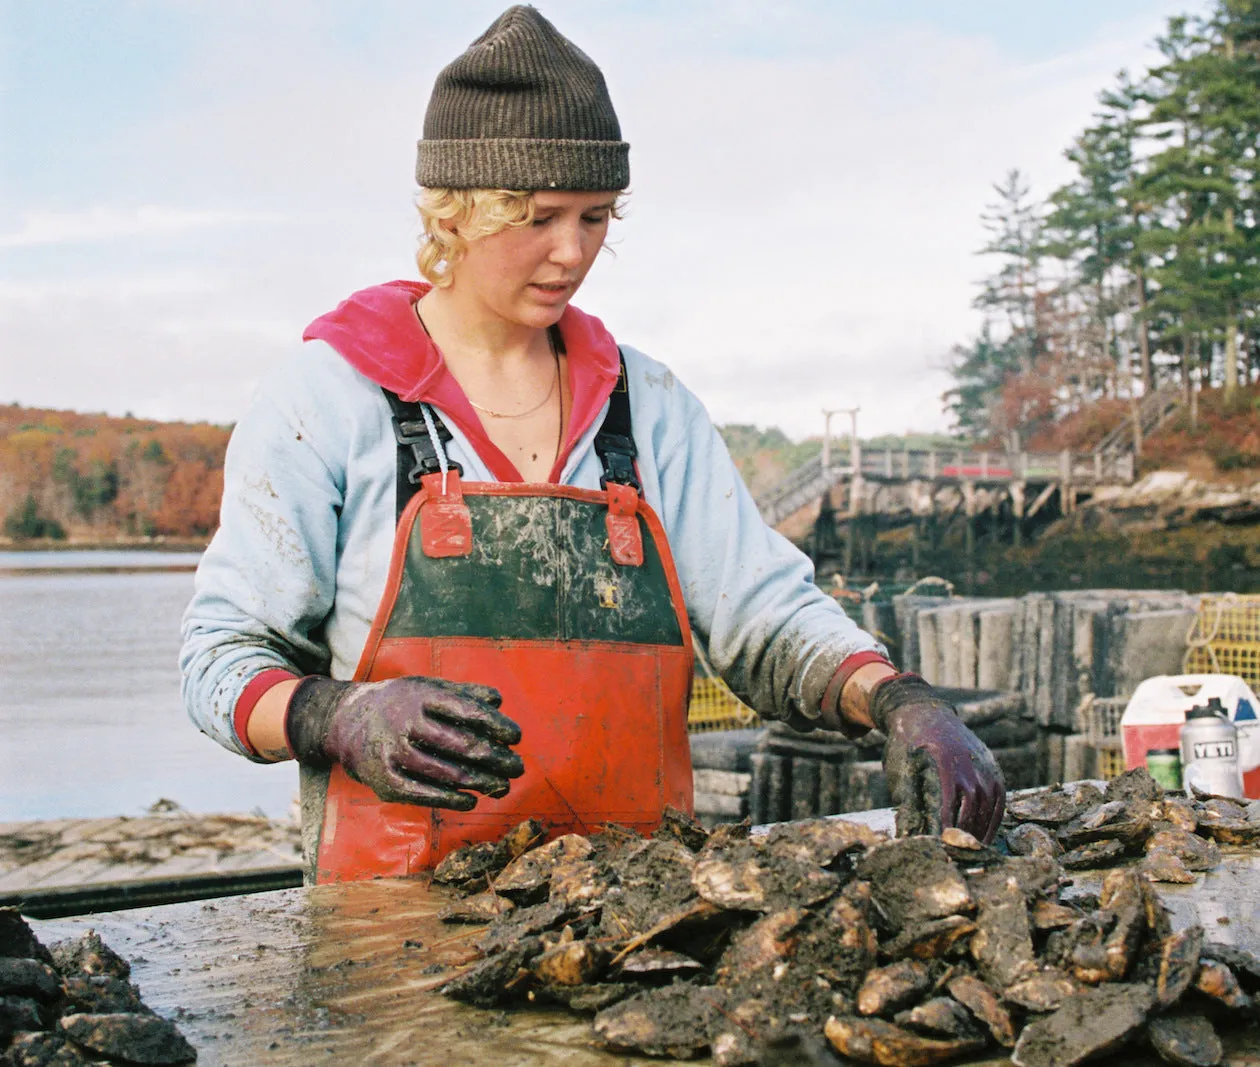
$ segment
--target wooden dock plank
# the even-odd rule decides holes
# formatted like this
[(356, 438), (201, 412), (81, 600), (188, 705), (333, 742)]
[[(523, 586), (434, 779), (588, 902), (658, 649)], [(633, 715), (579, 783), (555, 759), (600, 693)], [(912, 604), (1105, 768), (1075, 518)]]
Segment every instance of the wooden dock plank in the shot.
[(298, 828), (246, 815), (195, 815), (175, 813), (149, 816), (54, 820), (0, 824), (0, 893), (13, 893), (141, 878), (161, 878), (232, 871), (239, 872), (301, 863)]

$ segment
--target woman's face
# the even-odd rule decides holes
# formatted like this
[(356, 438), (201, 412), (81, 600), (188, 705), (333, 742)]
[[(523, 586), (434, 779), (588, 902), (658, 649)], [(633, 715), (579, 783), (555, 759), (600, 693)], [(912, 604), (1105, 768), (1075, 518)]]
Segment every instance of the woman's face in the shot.
[(533, 223), (469, 241), (453, 272), (453, 287), (463, 295), (472, 297), (492, 313), (509, 322), (542, 329), (557, 322), (584, 279), (605, 240), (616, 196), (615, 192), (581, 192), (541, 191), (534, 193), (535, 217)]

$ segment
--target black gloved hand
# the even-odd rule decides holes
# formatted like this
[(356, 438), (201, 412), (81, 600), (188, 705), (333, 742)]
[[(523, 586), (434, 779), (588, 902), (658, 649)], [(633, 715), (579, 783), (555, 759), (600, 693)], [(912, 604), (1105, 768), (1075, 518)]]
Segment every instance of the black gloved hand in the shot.
[(524, 772), (522, 759), (507, 746), (520, 742), (521, 729), (499, 711), (501, 696), (494, 688), (414, 676), (371, 683), (342, 682), (323, 677), (305, 677), (290, 697), (285, 728), (290, 747), (299, 761), (315, 764), (340, 763), (350, 777), (370, 787), (382, 800), (469, 811), (477, 799), (462, 788), (498, 798), (509, 792), (509, 780)]
[(985, 745), (961, 721), (953, 707), (939, 698), (934, 688), (917, 675), (903, 674), (882, 681), (873, 689), (868, 710), (875, 725), (888, 736), (883, 764), (892, 800), (897, 807), (897, 835), (939, 834), (944, 827), (957, 826), (988, 844), (995, 837), (1004, 812), (1006, 791), (1002, 773)]

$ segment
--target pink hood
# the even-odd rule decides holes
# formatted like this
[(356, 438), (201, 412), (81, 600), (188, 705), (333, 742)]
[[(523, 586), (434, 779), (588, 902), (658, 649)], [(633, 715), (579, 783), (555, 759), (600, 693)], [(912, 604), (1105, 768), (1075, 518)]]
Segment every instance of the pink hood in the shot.
[[(314, 320), (304, 331), (303, 340), (324, 340), (360, 373), (407, 401), (423, 401), (440, 408), (461, 430), (499, 481), (523, 481), (513, 463), (489, 440), (476, 413), (454, 377), (448, 371), (440, 352), (417, 320), (412, 305), (432, 288), (427, 284), (402, 279), (355, 292), (332, 311)], [(615, 341), (600, 320), (569, 305), (558, 322), (567, 355), (568, 381), (573, 404), (566, 441), (548, 479), (556, 482), (574, 444), (590, 426), (610, 394), (619, 372), (619, 352)]]

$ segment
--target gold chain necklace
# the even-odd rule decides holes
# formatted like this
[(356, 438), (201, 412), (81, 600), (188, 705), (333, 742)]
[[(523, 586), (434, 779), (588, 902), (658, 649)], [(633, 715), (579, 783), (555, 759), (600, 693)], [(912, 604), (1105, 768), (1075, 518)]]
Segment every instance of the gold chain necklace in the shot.
[[(536, 412), (549, 402), (560, 379), (560, 362), (558, 350), (549, 332), (548, 337), (555, 364), (555, 372), (546, 394), (539, 403), (524, 411), (511, 414), (498, 412), (478, 404), (465, 394), (471, 406), (476, 410), (495, 418), (506, 419), (518, 419), (526, 417)], [(418, 301), (413, 306), (416, 317), (425, 333), (432, 338), (420, 312)], [(563, 397), (561, 403), (561, 434), (563, 426)]]
[(547, 393), (539, 403), (524, 411), (510, 414), (498, 412), (478, 404), (469, 397), (469, 402), (473, 408), (492, 417), (503, 419), (521, 419), (536, 412), (549, 402), (559, 381), (560, 373), (559, 353), (553, 348), (553, 355), (555, 363), (555, 371)]

